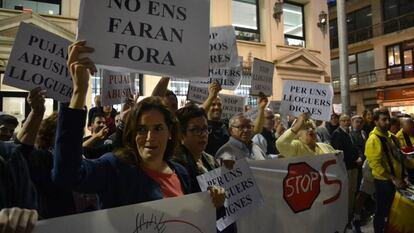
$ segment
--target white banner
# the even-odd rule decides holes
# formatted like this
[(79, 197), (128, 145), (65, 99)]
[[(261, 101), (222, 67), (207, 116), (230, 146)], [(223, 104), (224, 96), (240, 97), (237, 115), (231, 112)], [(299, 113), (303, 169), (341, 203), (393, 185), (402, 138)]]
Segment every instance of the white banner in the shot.
[(238, 233), (248, 233), (252, 232), (261, 233), (273, 232), (284, 233), (327, 233), (344, 232), (347, 223), (348, 215), (348, 184), (346, 168), (342, 160), (342, 156), (329, 155), (299, 157), (288, 159), (278, 159), (259, 161), (248, 161), (249, 164), (264, 199), (264, 205), (258, 208), (253, 209), (249, 214), (244, 216), (237, 221), (238, 229)]
[(223, 107), (222, 115), (222, 119), (229, 119), (235, 114), (244, 112), (244, 106), (246, 102), (246, 97), (242, 96), (219, 94)]
[(208, 96), (208, 88), (206, 87), (202, 87), (194, 85), (190, 83), (188, 87), (187, 98), (187, 99), (200, 104), (204, 103)]
[(271, 96), (273, 92), (273, 81), (274, 67), (274, 63), (254, 58), (252, 69), (251, 93), (251, 95), (259, 95), (260, 92), (267, 96)]
[(333, 104), (333, 109), (334, 113), (338, 114), (342, 114), (342, 104)]
[(47, 90), (46, 96), (62, 102), (69, 102), (73, 91), (73, 87), (70, 73), (66, 65), (68, 56), (68, 47), (72, 42), (52, 33), (42, 29), (32, 24), (21, 22), (8, 62), (4, 75), (3, 84), (30, 91), (39, 86), (43, 89)]
[(128, 73), (121, 73), (107, 70), (103, 70), (102, 79), (102, 105), (109, 105), (120, 104), (124, 102), (127, 98), (132, 97), (135, 93), (135, 78)]
[(239, 86), (241, 82), (243, 75), (243, 57), (239, 56), (239, 62), (240, 62), (238, 66), (231, 68), (226, 67), (220, 68), (210, 68), (209, 71), (209, 77), (208, 79), (204, 78), (197, 78), (190, 81), (191, 83), (201, 87), (208, 87), (208, 85), (212, 82), (216, 81), (220, 84), (222, 89), (233, 90), (237, 89)]
[(232, 170), (229, 170), (225, 167), (218, 168), (197, 177), (198, 182), (202, 191), (206, 191), (209, 186), (214, 185), (223, 187), (226, 191), (225, 210), (226, 215), (223, 217), (217, 220), (217, 228), (221, 231), (245, 214), (252, 210), (256, 206), (263, 203), (263, 199), (248, 165), (245, 159), (236, 161)]
[(235, 33), (233, 26), (221, 26), (217, 27), (210, 27), (210, 38), (209, 42), (210, 56), (210, 68), (225, 67), (235, 67), (239, 65), (237, 47)]
[(175, 233), (179, 232), (186, 233), (216, 233), (216, 210), (213, 205), (209, 193), (204, 192), (173, 198), (169, 198), (157, 201), (147, 202), (139, 204), (109, 209), (62, 217), (48, 220), (39, 221), (35, 228), (33, 233), (135, 233), (151, 233), (155, 232), (170, 233)]
[(184, 77), (207, 77), (209, 64), (207, 57), (209, 56), (208, 40), (209, 30), (210, 0), (182, 0), (178, 1), (162, 0), (155, 1), (145, 0), (126, 1), (114, 0), (102, 1), (82, 0), (81, 4), (79, 22), (78, 39), (87, 41), (88, 46), (95, 48), (95, 51), (89, 55), (93, 61), (104, 68), (123, 72), (130, 71), (139, 71), (150, 74)]
[(290, 115), (297, 116), (304, 112), (310, 114), (310, 118), (316, 120), (329, 121), (331, 114), (332, 110), (333, 90), (331, 84), (323, 84), (312, 82), (285, 80), (283, 83), (283, 89), (282, 100), (280, 108), (280, 112), (283, 116)]

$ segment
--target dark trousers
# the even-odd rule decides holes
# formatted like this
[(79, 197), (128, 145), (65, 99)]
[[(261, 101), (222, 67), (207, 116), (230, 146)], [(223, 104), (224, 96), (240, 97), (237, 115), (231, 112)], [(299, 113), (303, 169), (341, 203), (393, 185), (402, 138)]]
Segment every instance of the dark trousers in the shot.
[(387, 217), (388, 217), (393, 200), (395, 192), (395, 187), (391, 181), (380, 180), (374, 179), (374, 182), (376, 190), (376, 210), (374, 220), (374, 229), (375, 233), (384, 233), (385, 223)]

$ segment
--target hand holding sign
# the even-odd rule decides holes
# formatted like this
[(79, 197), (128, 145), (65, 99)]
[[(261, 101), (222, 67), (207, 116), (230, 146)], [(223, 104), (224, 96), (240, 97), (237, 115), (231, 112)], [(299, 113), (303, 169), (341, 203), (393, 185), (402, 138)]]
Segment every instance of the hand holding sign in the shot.
[(87, 57), (79, 58), (79, 55), (85, 53), (90, 53), (94, 51), (94, 49), (86, 46), (86, 41), (78, 41), (69, 46), (69, 54), (67, 63), (72, 77), (73, 85), (73, 90), (74, 90), (69, 107), (75, 109), (83, 109), (85, 102), (86, 96), (88, 89), (90, 74), (94, 74), (97, 70), (94, 63)]
[(266, 95), (265, 95), (261, 92), (260, 91), (259, 98), (259, 109), (264, 110), (268, 104), (268, 99)]
[(34, 113), (39, 114), (44, 114), (45, 110), (45, 98), (46, 90), (43, 90), (39, 87), (37, 87), (29, 92), (29, 94), (27, 98), (27, 101), (31, 108)]
[(309, 113), (302, 113), (298, 116), (297, 120), (294, 123), (292, 127), (292, 131), (295, 133), (298, 133), (300, 129), (301, 130), (304, 125), (307, 120), (308, 122), (309, 117)]
[(225, 191), (223, 187), (213, 185), (208, 187), (208, 190), (212, 199), (213, 203), (216, 208), (220, 208), (224, 205), (225, 199)]
[(222, 90), (221, 85), (217, 82), (219, 81), (215, 81), (210, 84), (209, 85), (208, 89), (209, 93), (209, 97), (213, 98), (215, 99), (220, 91)]

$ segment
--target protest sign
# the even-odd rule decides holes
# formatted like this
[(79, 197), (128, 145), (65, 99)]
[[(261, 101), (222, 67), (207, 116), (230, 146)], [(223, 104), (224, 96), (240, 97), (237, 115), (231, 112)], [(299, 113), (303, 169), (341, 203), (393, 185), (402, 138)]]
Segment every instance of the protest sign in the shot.
[(315, 120), (329, 121), (332, 109), (333, 90), (331, 84), (323, 84), (311, 82), (288, 80), (283, 81), (283, 89), (282, 100), (280, 108), (280, 113), (285, 116), (289, 114), (296, 117), (302, 113), (309, 113), (310, 117)]
[(281, 101), (270, 101), (268, 105), (268, 109), (269, 107), (273, 112), (274, 113), (279, 113), (280, 109)]
[(267, 96), (271, 96), (273, 92), (273, 83), (274, 65), (273, 63), (255, 58), (254, 59), (252, 69), (251, 93), (251, 95), (259, 95), (260, 92)]
[(135, 78), (130, 76), (129, 73), (121, 73), (113, 71), (104, 70), (102, 76), (103, 76), (102, 81), (102, 105), (109, 105), (120, 104), (124, 102), (128, 98), (132, 97), (135, 93), (135, 86), (134, 82)]
[(225, 190), (226, 198), (224, 206), (225, 206), (225, 216), (217, 220), (217, 228), (221, 231), (234, 222), (242, 215), (249, 212), (252, 209), (259, 204), (263, 203), (263, 200), (249, 167), (245, 159), (241, 159), (236, 161), (232, 170), (229, 170), (225, 167), (221, 167), (199, 176), (197, 178), (200, 187), (203, 191), (207, 190), (208, 186), (215, 185), (223, 187)]
[(342, 104), (333, 104), (333, 109), (334, 113), (338, 114), (342, 114)]
[(243, 75), (243, 57), (239, 57), (239, 65), (235, 67), (230, 68), (226, 67), (220, 68), (210, 68), (209, 71), (209, 77), (208, 79), (204, 78), (196, 78), (190, 81), (192, 83), (198, 86), (202, 87), (206, 87), (212, 82), (216, 81), (221, 85), (222, 89), (234, 90), (238, 88), (242, 79)]
[(207, 59), (209, 52), (208, 44), (210, 8), (210, 0), (182, 0), (178, 1), (160, 0), (156, 1), (144, 0), (127, 1), (117, 0), (110, 0), (106, 1), (81, 1), (78, 35), (78, 39), (87, 41), (87, 45), (96, 50), (89, 55), (96, 64), (104, 68), (123, 72), (132, 70), (150, 74), (184, 77), (207, 77), (209, 64)]
[(244, 111), (244, 106), (246, 102), (246, 97), (242, 96), (219, 94), (223, 107), (222, 115), (222, 119), (229, 119), (234, 115), (238, 113), (243, 113)]
[(40, 221), (34, 228), (34, 233), (100, 233), (124, 233), (128, 232), (141, 233), (150, 233), (154, 232), (171, 233), (181, 232), (184, 233), (209, 233), (216, 232), (215, 222), (216, 210), (213, 205), (209, 193), (203, 192), (174, 198), (170, 198), (133, 205), (103, 210)]
[(256, 107), (251, 109), (245, 113), (244, 114), (245, 116), (253, 121), (256, 119), (257, 115), (259, 110), (258, 107)]
[(187, 98), (187, 99), (200, 104), (204, 103), (208, 96), (208, 88), (206, 87), (202, 87), (194, 85), (190, 83), (188, 87)]
[(62, 102), (69, 102), (73, 91), (73, 87), (70, 73), (66, 65), (68, 57), (68, 47), (72, 42), (40, 28), (32, 24), (21, 22), (10, 56), (4, 75), (3, 84), (15, 87), (29, 91), (39, 86), (43, 89), (47, 90), (46, 96)]
[(241, 217), (237, 222), (238, 233), (248, 233), (252, 232), (263, 233), (270, 232), (270, 229), (277, 229), (278, 233), (306, 232), (309, 233), (324, 233), (345, 232), (348, 216), (348, 182), (346, 169), (341, 156), (332, 155), (310, 156), (259, 161), (248, 161), (250, 168), (263, 196), (265, 204), (259, 207), (254, 209), (246, 215)]
[(215, 27), (210, 28), (209, 44), (210, 54), (210, 66), (209, 64), (210, 69), (220, 67), (235, 67), (239, 64), (237, 47), (235, 33), (233, 26), (221, 26)]

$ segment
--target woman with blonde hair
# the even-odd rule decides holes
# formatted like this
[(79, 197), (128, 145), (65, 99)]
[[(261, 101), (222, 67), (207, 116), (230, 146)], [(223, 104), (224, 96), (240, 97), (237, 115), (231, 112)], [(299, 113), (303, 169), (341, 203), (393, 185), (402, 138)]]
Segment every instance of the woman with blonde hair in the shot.
[(284, 132), (276, 141), (276, 146), (282, 156), (286, 157), (290, 157), (310, 155), (316, 155), (336, 152), (336, 150), (329, 145), (324, 143), (317, 142), (316, 125), (310, 120), (307, 113), (303, 113), (299, 115), (296, 121), (292, 127)]

